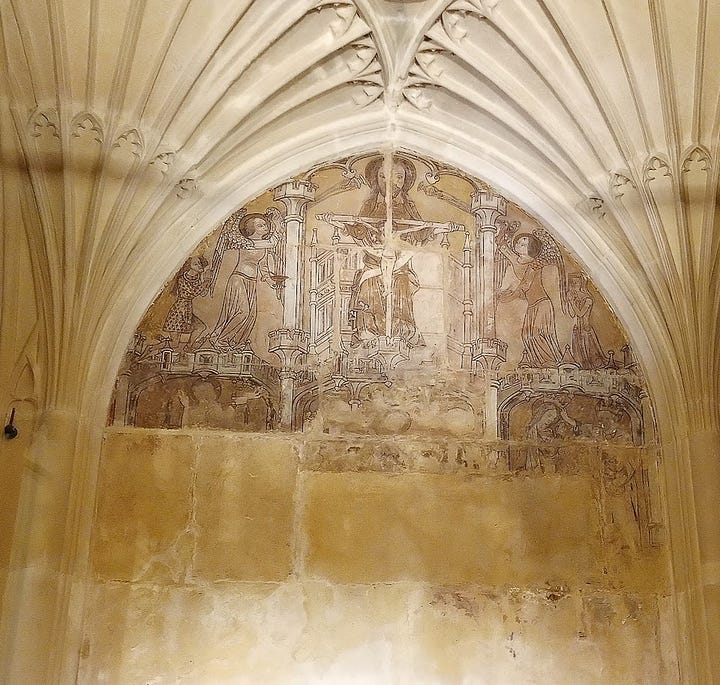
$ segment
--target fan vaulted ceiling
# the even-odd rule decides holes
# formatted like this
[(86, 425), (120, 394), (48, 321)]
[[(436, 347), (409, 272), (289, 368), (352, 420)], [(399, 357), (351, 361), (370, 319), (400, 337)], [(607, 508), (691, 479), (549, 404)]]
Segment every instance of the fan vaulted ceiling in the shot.
[[(126, 334), (166, 277), (214, 222), (274, 181), (307, 164), (379, 143), (430, 151), (484, 177), (556, 228), (608, 293), (630, 330), (638, 323), (658, 334), (646, 364), (660, 364), (657, 358), (717, 337), (718, 300), (711, 285), (717, 268), (717, 239), (712, 232), (717, 114), (718, 72), (705, 67), (716, 59), (719, 16), (707, 2), (678, 3), (653, 0), (645, 5), (607, 0), (568, 3), (551, 0), (429, 0), (395, 3), (387, 0), (207, 3), (203, 2), (55, 2), (5, 2), (1, 9), (9, 99), (32, 171), (47, 263), (42, 263), (41, 305), (69, 319), (64, 323), (98, 336), (98, 323), (120, 291), (128, 304)], [(42, 160), (55, 156), (66, 161), (62, 176), (74, 175), (81, 182), (63, 195)], [(687, 369), (697, 379), (717, 377), (715, 355), (703, 354), (707, 367)], [(676, 212), (676, 200), (687, 194), (701, 201), (694, 212)], [(639, 333), (636, 345), (648, 352), (649, 342)], [(74, 306), (57, 300), (77, 297)]]

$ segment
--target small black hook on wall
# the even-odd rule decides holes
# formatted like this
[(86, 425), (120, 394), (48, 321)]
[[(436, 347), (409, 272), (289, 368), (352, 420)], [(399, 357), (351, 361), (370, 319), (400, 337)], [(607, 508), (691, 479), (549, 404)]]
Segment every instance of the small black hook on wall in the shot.
[(12, 439), (16, 438), (18, 434), (18, 430), (14, 423), (15, 412), (15, 408), (13, 408), (10, 417), (9, 422), (4, 428), (3, 432), (6, 439)]

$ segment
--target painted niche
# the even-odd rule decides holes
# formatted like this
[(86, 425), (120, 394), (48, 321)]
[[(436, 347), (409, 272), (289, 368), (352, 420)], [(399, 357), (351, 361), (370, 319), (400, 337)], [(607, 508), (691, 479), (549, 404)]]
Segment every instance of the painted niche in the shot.
[(492, 440), (525, 440), (535, 445), (507, 457), (518, 467), (530, 468), (559, 457), (559, 444), (570, 438), (640, 446), (650, 438), (652, 421), (646, 394), (632, 351), (614, 316), (582, 269), (545, 228), (486, 184), (455, 169), (406, 152), (365, 154), (322, 165), (265, 193), (225, 219), (188, 258), (158, 296), (138, 326), (117, 379), (110, 417), (111, 424), (168, 428), (200, 427), (241, 431), (295, 430), (348, 431), (390, 435), (442, 431)]

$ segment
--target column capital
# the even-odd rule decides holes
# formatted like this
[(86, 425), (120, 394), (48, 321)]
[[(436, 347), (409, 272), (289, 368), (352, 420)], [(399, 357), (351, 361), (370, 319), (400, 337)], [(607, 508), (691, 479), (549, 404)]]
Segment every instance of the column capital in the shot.
[(505, 216), (507, 212), (507, 201), (505, 198), (491, 190), (482, 189), (473, 193), (471, 200), (471, 211), (476, 217), (480, 230), (497, 230), (496, 222), (499, 218)]
[(473, 342), (472, 351), (472, 360), (476, 370), (480, 369), (487, 370), (497, 370), (501, 363), (505, 362), (507, 358), (507, 343), (501, 340), (494, 338), (480, 338)]
[(299, 179), (292, 179), (275, 187), (273, 191), (275, 201), (287, 200), (291, 200), (308, 202), (314, 200), (316, 187), (312, 182)]
[(293, 370), (300, 359), (307, 355), (309, 347), (310, 334), (306, 331), (299, 329), (278, 329), (269, 332), (269, 352), (275, 354), (280, 358), (282, 365), (284, 371)]

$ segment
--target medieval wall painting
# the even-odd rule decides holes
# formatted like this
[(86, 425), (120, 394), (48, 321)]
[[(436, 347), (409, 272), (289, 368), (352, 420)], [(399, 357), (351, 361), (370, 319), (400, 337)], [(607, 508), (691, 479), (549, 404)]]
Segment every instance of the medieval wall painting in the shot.
[(370, 470), (558, 477), (591, 476), (604, 536), (620, 550), (617, 561), (661, 544), (652, 408), (631, 349), (610, 310), (581, 268), (547, 229), (487, 185), (456, 170), (406, 152), (361, 155), (321, 165), (270, 190), (230, 215), (191, 253), (140, 322), (117, 379), (110, 419), (114, 425), (175, 429), (201, 428), (251, 432), (294, 431), (306, 435), (305, 467), (312, 470)]
[[(451, 634), (448, 651), (418, 636), (417, 649), (454, 666), (449, 681), (457, 681), (458, 635), (471, 634), (459, 651), (477, 653), (476, 625), (498, 637), (488, 653), (509, 649), (513, 659), (535, 661), (550, 639), (574, 652), (614, 655), (622, 644), (623, 663), (642, 653), (655, 662), (668, 604), (659, 461), (649, 396), (625, 334), (589, 278), (562, 246), (559, 236), (482, 182), (431, 160), (400, 151), (361, 155), (318, 166), (271, 189), (229, 215), (182, 263), (140, 321), (117, 378), (99, 487), (94, 569), (100, 585), (137, 587), (141, 614), (161, 615), (177, 613), (176, 596), (193, 597), (188, 615), (208, 624), (192, 588), (216, 592), (209, 623), (216, 626), (219, 604), (232, 610), (219, 642), (230, 645), (244, 606), (256, 607), (272, 585), (273, 614), (283, 624), (309, 625), (320, 615), (320, 653), (325, 654), (329, 615), (341, 626), (355, 609), (367, 624), (342, 645), (355, 663), (356, 644), (372, 649), (395, 615), (418, 635)], [(393, 590), (377, 613), (367, 610), (368, 587)], [(172, 502), (173, 513), (155, 533), (158, 502)], [(552, 680), (562, 655), (544, 663), (542, 673)], [(298, 653), (283, 637), (269, 654)], [(615, 656), (595, 660), (603, 674)], [(129, 500), (134, 531), (126, 542)], [(261, 619), (256, 634), (268, 634), (266, 617)]]
[(644, 444), (653, 424), (650, 406), (632, 351), (611, 312), (584, 272), (547, 229), (487, 185), (445, 165), (400, 150), (392, 154), (371, 153), (323, 164), (270, 190), (230, 215), (190, 255), (154, 302), (139, 325), (119, 375), (111, 415), (112, 424), (172, 428), (200, 427), (244, 431), (286, 430), (381, 434), (443, 431), (504, 444), (502, 462), (511, 470), (558, 469), (568, 442), (598, 442), (636, 447)]

